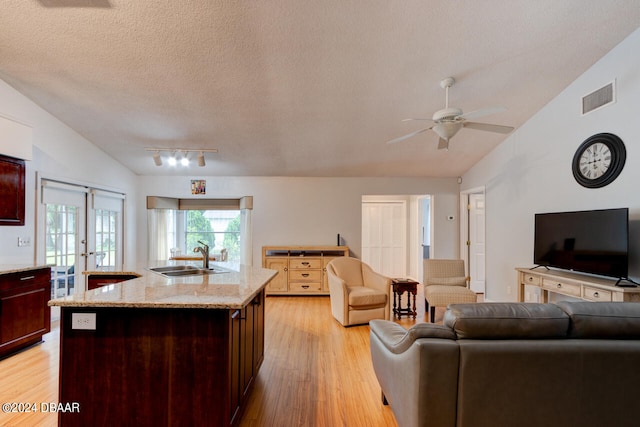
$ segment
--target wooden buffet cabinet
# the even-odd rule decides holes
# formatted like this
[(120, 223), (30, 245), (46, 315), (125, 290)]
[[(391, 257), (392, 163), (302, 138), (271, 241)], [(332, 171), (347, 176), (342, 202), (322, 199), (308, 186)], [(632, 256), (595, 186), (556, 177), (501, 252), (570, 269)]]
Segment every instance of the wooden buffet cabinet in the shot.
[(0, 275), (0, 358), (42, 340), (42, 336), (50, 331), (50, 309), (47, 304), (51, 295), (51, 287), (50, 282), (51, 278), (50, 267), (8, 270)]
[(538, 269), (524, 268), (516, 268), (518, 275), (518, 301), (525, 302), (525, 286), (532, 286), (541, 289), (541, 302), (549, 302), (549, 292), (556, 293), (589, 301), (619, 301), (640, 302), (640, 287), (622, 287), (616, 286), (616, 280), (583, 274), (570, 271), (554, 270), (547, 270), (542, 267)]
[(337, 257), (349, 256), (349, 248), (345, 246), (263, 246), (262, 251), (262, 267), (278, 271), (277, 276), (271, 281), (266, 290), (268, 295), (328, 295), (329, 291), (326, 270), (326, 266), (329, 262)]

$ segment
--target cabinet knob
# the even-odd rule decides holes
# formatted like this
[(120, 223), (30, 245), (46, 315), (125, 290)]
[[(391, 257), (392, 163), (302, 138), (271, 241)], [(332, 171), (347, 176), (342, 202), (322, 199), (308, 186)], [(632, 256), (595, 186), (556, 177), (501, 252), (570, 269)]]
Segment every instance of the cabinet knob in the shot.
[(303, 273), (302, 276), (306, 278), (307, 277), (309, 277), (309, 273)]
[(558, 289), (562, 288), (562, 284), (558, 283), (557, 286)]
[(598, 298), (599, 298), (599, 294), (598, 292), (594, 292), (593, 295), (593, 297)]

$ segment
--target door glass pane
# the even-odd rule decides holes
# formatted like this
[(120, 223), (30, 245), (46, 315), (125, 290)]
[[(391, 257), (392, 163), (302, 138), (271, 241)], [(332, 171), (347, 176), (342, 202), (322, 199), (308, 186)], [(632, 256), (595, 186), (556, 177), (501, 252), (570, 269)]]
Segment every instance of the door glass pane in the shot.
[(96, 249), (96, 266), (98, 270), (107, 271), (116, 271), (117, 259), (118, 219), (118, 212), (104, 209), (96, 209), (95, 214), (95, 227), (96, 231), (95, 235)]
[(52, 298), (64, 297), (73, 294), (75, 287), (77, 273), (75, 267), (77, 257), (78, 213), (78, 208), (74, 206), (46, 204), (46, 220), (45, 235), (46, 247), (45, 262), (52, 265), (51, 290)]

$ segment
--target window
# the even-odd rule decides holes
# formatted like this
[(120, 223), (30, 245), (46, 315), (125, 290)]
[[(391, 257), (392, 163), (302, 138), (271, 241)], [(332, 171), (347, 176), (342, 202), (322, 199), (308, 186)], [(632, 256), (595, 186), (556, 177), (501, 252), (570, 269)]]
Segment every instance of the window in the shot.
[(166, 238), (170, 248), (169, 256), (192, 255), (195, 247), (200, 246), (200, 241), (210, 246), (210, 254), (220, 260), (223, 252), (226, 252), (227, 261), (240, 262), (240, 251), (241, 235), (240, 230), (241, 214), (240, 210), (191, 210), (183, 211), (169, 210), (166, 216)]

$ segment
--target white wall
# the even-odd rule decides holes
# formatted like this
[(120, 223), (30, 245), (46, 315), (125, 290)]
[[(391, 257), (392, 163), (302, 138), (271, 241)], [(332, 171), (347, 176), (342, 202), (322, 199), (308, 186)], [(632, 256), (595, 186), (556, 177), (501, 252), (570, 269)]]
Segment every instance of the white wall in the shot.
[[(630, 207), (630, 276), (636, 280), (640, 275), (640, 196), (638, 189), (640, 173), (640, 69), (640, 30), (637, 30), (573, 83), (463, 176), (462, 190), (482, 186), (486, 186), (487, 286), (486, 297), (490, 300), (515, 300), (517, 276), (513, 268), (531, 266), (533, 259), (534, 214), (540, 212), (625, 207)], [(580, 144), (591, 135), (603, 132), (615, 133), (625, 142), (627, 157), (625, 168), (615, 182), (601, 189), (587, 189), (577, 184), (572, 175), (571, 166), (573, 155)], [(581, 97), (615, 80), (617, 85), (617, 102), (581, 117)]]
[[(0, 226), (0, 264), (29, 264), (36, 260), (36, 172), (48, 177), (53, 177), (84, 184), (90, 184), (100, 188), (107, 188), (117, 190), (127, 194), (127, 216), (125, 220), (125, 266), (135, 266), (135, 199), (136, 177), (133, 173), (64, 124), (0, 79), (0, 114), (13, 118), (32, 127), (33, 131), (33, 161), (26, 161), (26, 195), (25, 226)], [(32, 245), (28, 247), (17, 247), (17, 237), (29, 237)]]
[[(267, 245), (336, 245), (336, 236), (339, 232), (345, 245), (349, 246), (353, 256), (359, 257), (361, 248), (361, 201), (363, 195), (414, 195), (433, 194), (435, 198), (442, 197), (442, 210), (455, 213), (458, 205), (458, 186), (456, 178), (445, 179), (423, 178), (297, 178), (275, 177), (170, 177), (140, 176), (138, 192), (138, 259), (140, 264), (146, 260), (147, 231), (146, 226), (146, 195), (186, 198), (196, 197), (190, 194), (190, 179), (207, 179), (207, 198), (234, 198), (245, 196), (254, 196), (253, 225), (253, 265), (261, 265), (261, 247)], [(458, 231), (457, 226), (436, 218), (435, 227), (443, 247), (443, 256), (455, 256), (457, 252)]]

